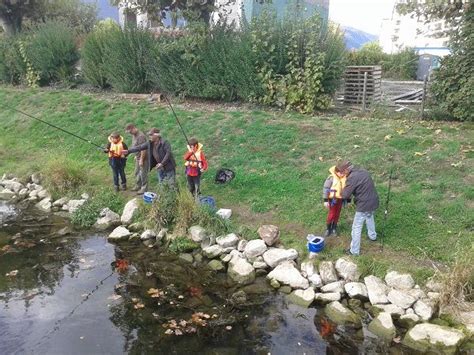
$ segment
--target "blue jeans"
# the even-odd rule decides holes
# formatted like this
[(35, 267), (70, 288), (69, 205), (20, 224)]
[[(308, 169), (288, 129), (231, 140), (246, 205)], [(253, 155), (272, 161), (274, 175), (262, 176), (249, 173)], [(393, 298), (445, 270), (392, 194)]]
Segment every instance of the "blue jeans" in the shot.
[(175, 175), (176, 175), (175, 170), (168, 171), (162, 170), (164, 169), (159, 169), (158, 171), (157, 169), (159, 183), (162, 184), (167, 184), (171, 186), (171, 187), (175, 187), (176, 186), (176, 182)]
[(354, 218), (352, 228), (351, 236), (352, 238), (350, 248), (351, 253), (355, 255), (359, 255), (360, 251), (361, 235), (364, 223), (365, 221), (367, 228), (368, 236), (371, 240), (375, 241), (377, 239), (377, 235), (375, 230), (374, 213), (376, 212), (356, 212)]
[(125, 185), (127, 181), (126, 180), (125, 169), (126, 163), (126, 159), (120, 158), (109, 158), (109, 164), (111, 167), (113, 174), (113, 179), (114, 185), (118, 187), (119, 185), (119, 177), (123, 185)]

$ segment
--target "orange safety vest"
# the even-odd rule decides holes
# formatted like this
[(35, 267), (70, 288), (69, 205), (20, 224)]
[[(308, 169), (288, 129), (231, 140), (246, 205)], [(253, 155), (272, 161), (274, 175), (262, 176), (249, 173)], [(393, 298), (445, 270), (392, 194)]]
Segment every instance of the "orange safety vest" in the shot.
[(341, 199), (342, 197), (342, 192), (345, 186), (346, 182), (346, 177), (341, 178), (336, 174), (335, 170), (335, 166), (334, 166), (329, 169), (329, 171), (333, 178), (332, 185), (329, 192), (329, 196), (328, 196), (330, 199), (335, 198)]
[[(188, 167), (198, 168), (202, 168), (201, 150), (203, 146), (201, 143), (198, 143), (198, 147), (195, 153), (190, 156), (189, 160), (185, 160), (185, 166)], [(189, 152), (192, 152), (192, 148), (189, 146), (187, 146)]]
[(123, 151), (124, 150), (123, 143), (123, 138), (121, 135), (118, 143), (114, 143), (111, 136), (109, 136), (108, 140), (110, 143), (109, 153), (108, 154), (109, 158), (124, 158)]

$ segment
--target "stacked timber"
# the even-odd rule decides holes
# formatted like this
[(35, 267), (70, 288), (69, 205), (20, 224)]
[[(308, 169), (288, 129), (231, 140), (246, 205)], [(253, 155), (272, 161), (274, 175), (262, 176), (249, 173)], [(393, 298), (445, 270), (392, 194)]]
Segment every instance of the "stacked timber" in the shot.
[(380, 101), (381, 97), (381, 85), (382, 71), (381, 66), (347, 66), (344, 76), (344, 104), (363, 105), (367, 106), (374, 102)]

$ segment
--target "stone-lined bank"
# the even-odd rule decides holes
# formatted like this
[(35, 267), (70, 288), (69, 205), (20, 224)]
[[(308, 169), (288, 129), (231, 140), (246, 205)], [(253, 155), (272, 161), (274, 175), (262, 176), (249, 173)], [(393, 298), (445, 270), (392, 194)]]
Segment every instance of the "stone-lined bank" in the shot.
[[(201, 247), (190, 253), (181, 254), (180, 258), (196, 265), (205, 265), (217, 272), (225, 272), (233, 282), (243, 285), (252, 283), (256, 277), (265, 275), (271, 285), (287, 295), (289, 301), (305, 307), (318, 304), (324, 307), (327, 317), (338, 324), (359, 328), (365, 323), (370, 331), (388, 343), (402, 335), (402, 344), (419, 351), (440, 351), (444, 353), (454, 353), (467, 338), (467, 334), (455, 329), (429, 323), (436, 314), (441, 285), (431, 281), (422, 288), (415, 283), (411, 275), (390, 271), (383, 280), (372, 275), (362, 278), (357, 265), (348, 258), (340, 258), (336, 262), (322, 261), (317, 268), (312, 260), (300, 261), (297, 250), (284, 248), (279, 241), (279, 229), (275, 226), (267, 225), (258, 228), (260, 239), (247, 241), (234, 233), (216, 237), (197, 225), (189, 229), (188, 237)], [(160, 246), (165, 241), (173, 238), (166, 229), (158, 230), (143, 229), (141, 225), (132, 222), (139, 208), (139, 199), (133, 199), (125, 205), (123, 212), (119, 215), (107, 208), (103, 209), (94, 226), (100, 230), (114, 229), (107, 238), (112, 242), (141, 242), (148, 248)], [(72, 213), (88, 200), (87, 193), (75, 201), (64, 198), (52, 201), (51, 196), (41, 185), (40, 177), (34, 174), (25, 185), (15, 178), (5, 175), (0, 181), (0, 198), (14, 203), (24, 201), (31, 203), (44, 212), (63, 211)]]

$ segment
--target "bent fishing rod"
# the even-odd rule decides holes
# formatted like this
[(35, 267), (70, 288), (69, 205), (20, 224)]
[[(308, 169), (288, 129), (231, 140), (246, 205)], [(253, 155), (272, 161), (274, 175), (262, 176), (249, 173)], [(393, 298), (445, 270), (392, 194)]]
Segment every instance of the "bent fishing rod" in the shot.
[(383, 221), (381, 237), (381, 250), (383, 251), (385, 235), (386, 224), (388, 215), (388, 211), (391, 193), (391, 186), (393, 174), (393, 168), (394, 162), (393, 157), (388, 157), (391, 162), (389, 177), (388, 189), (385, 203), (385, 207)]
[(90, 144), (102, 150), (105, 148), (103, 147), (98, 145), (89, 140), (62, 128), (55, 125), (39, 118), (29, 114), (14, 107), (7, 104), (2, 103), (1, 105), (11, 110), (15, 111), (40, 122), (61, 131), (74, 137)]

